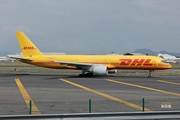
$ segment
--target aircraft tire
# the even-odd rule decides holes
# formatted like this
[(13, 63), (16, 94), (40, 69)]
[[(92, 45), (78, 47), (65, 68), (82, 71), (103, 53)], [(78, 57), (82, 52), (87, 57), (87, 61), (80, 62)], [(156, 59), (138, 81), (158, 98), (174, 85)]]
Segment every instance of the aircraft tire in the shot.
[(79, 74), (79, 77), (83, 77), (85, 75), (83, 74)]
[(79, 74), (79, 77), (92, 77), (93, 75), (93, 73), (89, 73), (85, 74)]

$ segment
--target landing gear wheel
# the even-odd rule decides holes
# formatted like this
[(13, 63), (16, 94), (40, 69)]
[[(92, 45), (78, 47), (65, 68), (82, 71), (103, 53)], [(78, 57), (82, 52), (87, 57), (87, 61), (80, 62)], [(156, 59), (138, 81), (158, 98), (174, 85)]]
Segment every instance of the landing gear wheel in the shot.
[(79, 77), (84, 77), (85, 74), (79, 74)]
[(148, 78), (151, 78), (152, 76), (152, 74), (153, 70), (149, 70), (149, 73)]
[(151, 78), (153, 76), (149, 75), (148, 78)]
[(87, 73), (86, 75), (90, 77), (93, 76), (93, 73)]
[(93, 75), (93, 73), (88, 73), (84, 74), (79, 74), (79, 77), (92, 77)]

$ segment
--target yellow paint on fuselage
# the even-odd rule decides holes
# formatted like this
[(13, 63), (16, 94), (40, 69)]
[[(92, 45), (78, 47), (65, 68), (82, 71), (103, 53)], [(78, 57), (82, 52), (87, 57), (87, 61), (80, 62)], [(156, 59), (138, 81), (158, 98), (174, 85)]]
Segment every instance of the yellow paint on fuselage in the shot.
[(164, 59), (154, 56), (137, 56), (117, 55), (48, 55), (41, 53), (41, 52), (32, 42), (24, 33), (20, 31), (21, 32), (16, 32), (16, 35), (21, 49), (23, 54), (23, 58), (18, 59), (22, 62), (34, 65), (39, 66), (50, 68), (61, 69), (79, 69), (81, 68), (76, 68), (76, 66), (68, 66), (59, 64), (59, 62), (54, 62), (52, 61), (71, 62), (78, 63), (78, 64), (82, 63), (97, 64), (106, 65), (108, 69), (134, 69), (159, 70), (172, 68), (170, 64), (161, 62)]
[[(50, 68), (61, 69), (76, 69), (76, 67), (72, 66), (61, 65), (55, 62), (51, 62), (54, 61), (73, 62), (84, 63), (98, 64), (102, 64), (107, 65), (108, 69), (143, 69), (159, 70), (172, 68), (170, 64), (161, 62), (164, 59), (154, 56), (134, 56), (116, 55), (41, 55), (37, 56), (26, 57), (27, 59), (31, 59), (34, 61), (30, 62), (25, 62), (34, 65)], [(120, 60), (122, 59), (132, 59), (132, 61), (136, 59), (140, 59), (138, 60), (145, 59), (151, 59), (150, 63), (154, 64), (151, 66), (147, 66), (143, 65), (144, 61), (141, 65), (120, 65)]]

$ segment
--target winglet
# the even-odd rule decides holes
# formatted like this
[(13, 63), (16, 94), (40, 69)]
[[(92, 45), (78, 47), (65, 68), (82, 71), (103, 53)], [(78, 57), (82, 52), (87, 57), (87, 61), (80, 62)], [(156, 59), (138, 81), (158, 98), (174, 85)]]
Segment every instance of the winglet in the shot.
[(22, 51), (24, 57), (30, 57), (38, 55), (42, 55), (42, 53), (40, 51), (31, 41), (22, 31), (18, 31), (17, 33), (16, 31), (16, 35), (20, 46), (20, 48)]

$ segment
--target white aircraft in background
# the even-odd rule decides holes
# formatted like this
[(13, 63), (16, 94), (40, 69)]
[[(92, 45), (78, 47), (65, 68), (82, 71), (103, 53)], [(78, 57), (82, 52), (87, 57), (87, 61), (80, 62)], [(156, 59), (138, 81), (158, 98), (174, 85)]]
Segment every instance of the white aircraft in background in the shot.
[(167, 54), (160, 54), (159, 52), (158, 57), (159, 57), (163, 58), (165, 62), (170, 63), (180, 63), (180, 58), (178, 58), (175, 56), (174, 56)]
[(6, 56), (0, 56), (0, 61), (9, 61), (13, 62), (17, 60), (16, 59), (10, 58)]
[(5, 56), (0, 56), (0, 61), (8, 61), (6, 60), (10, 59)]

